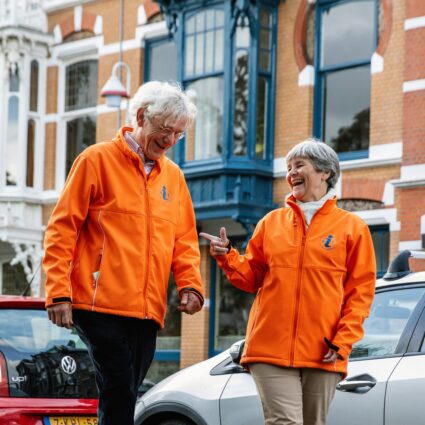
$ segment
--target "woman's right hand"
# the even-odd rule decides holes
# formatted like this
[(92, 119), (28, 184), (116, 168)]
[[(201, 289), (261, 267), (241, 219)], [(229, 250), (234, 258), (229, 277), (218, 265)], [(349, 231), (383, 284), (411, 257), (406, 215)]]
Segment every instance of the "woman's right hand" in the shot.
[(215, 258), (215, 257), (224, 255), (228, 254), (230, 242), (226, 234), (226, 229), (223, 227), (221, 227), (220, 232), (220, 236), (216, 236), (208, 234), (203, 232), (199, 233), (199, 236), (210, 241), (210, 255)]

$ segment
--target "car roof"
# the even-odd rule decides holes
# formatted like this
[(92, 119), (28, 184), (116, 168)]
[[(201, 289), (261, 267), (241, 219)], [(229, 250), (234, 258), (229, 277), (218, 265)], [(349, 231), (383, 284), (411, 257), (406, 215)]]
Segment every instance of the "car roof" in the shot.
[(0, 309), (9, 308), (19, 308), (23, 309), (28, 308), (45, 309), (45, 300), (42, 298), (31, 297), (14, 295), (0, 295)]
[(376, 283), (376, 287), (378, 288), (394, 286), (395, 285), (406, 284), (425, 283), (425, 272), (414, 272), (406, 275), (398, 279), (390, 280), (378, 279)]

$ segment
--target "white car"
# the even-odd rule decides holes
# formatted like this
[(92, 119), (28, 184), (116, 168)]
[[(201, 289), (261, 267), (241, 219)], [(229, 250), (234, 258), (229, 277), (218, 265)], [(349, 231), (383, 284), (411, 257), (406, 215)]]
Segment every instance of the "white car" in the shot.
[[(349, 363), (347, 378), (339, 383), (328, 417), (327, 425), (425, 425), (425, 419), (425, 272), (410, 273), (408, 259), (412, 254), (408, 251), (402, 251), (391, 264), (385, 277), (377, 281), (376, 294), (369, 317), (364, 323), (365, 335), (353, 348)], [(224, 353), (180, 371), (157, 384), (140, 399), (136, 407), (135, 425), (264, 425), (264, 420), (260, 402), (253, 379), (238, 363), (243, 344), (241, 340)]]

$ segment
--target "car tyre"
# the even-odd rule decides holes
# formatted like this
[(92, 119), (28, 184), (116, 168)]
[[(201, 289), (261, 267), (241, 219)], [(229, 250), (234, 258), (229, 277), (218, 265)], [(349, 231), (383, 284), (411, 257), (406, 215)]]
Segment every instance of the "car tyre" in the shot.
[(195, 424), (191, 421), (187, 420), (183, 418), (171, 418), (163, 420), (157, 425), (193, 425)]

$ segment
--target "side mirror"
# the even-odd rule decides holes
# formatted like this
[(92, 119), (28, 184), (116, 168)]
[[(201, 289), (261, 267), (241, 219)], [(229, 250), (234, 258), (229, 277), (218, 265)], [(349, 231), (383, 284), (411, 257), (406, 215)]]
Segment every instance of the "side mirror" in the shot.
[(244, 339), (233, 344), (232, 345), (229, 350), (232, 361), (237, 364), (240, 364), (240, 361), (244, 347), (245, 341)]

